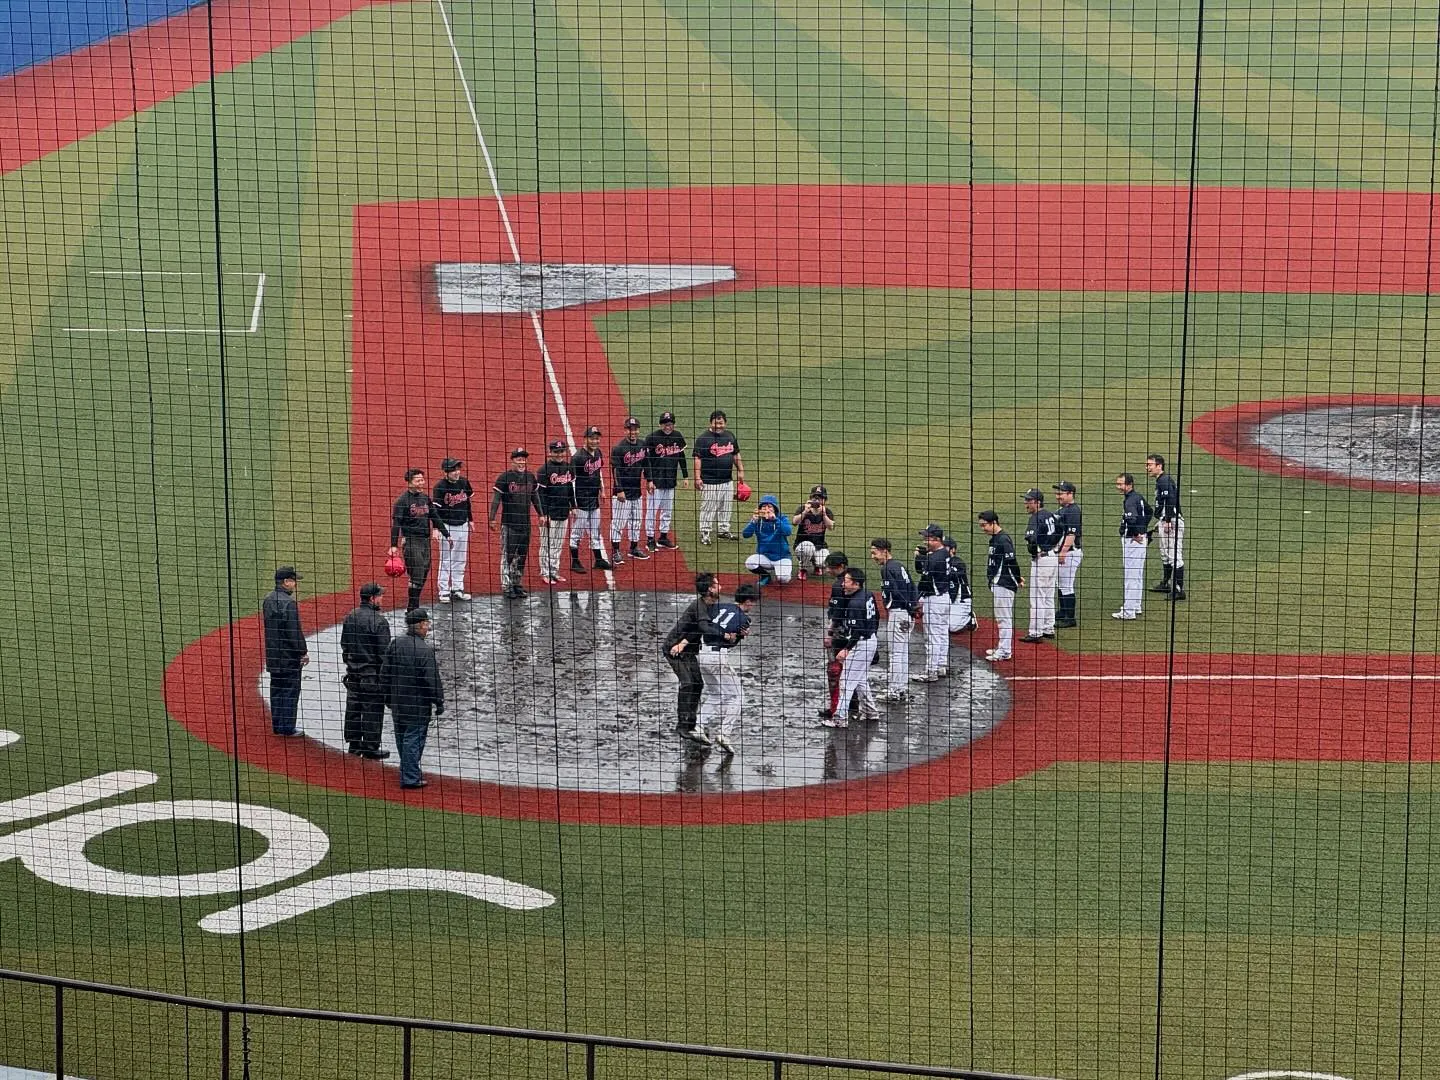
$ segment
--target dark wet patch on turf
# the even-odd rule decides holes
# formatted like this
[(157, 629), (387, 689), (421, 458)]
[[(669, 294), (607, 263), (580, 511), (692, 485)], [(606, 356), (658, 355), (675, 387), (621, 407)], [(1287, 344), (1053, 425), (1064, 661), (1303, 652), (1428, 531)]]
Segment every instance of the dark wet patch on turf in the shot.
[(1270, 417), (1256, 425), (1251, 436), (1254, 445), (1292, 465), (1311, 471), (1328, 473), (1340, 480), (1429, 485), (1440, 483), (1440, 408), (1415, 404), (1329, 405), (1292, 410)]

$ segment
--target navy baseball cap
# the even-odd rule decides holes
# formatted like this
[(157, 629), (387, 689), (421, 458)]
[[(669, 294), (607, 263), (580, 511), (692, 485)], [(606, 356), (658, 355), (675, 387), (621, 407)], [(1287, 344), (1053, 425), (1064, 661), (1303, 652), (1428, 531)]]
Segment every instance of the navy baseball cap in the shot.
[(675, 415), (671, 412), (667, 411), (660, 414), (658, 422), (661, 424), (671, 423), (675, 423)]
[(597, 426), (592, 425), (585, 430), (584, 437), (597, 437), (602, 434), (601, 429)]
[(999, 523), (999, 516), (994, 510), (986, 510), (981, 512), (977, 515), (977, 519), (982, 522), (989, 523)]
[(623, 425), (625, 429), (637, 429), (641, 426), (638, 418), (631, 416), (626, 418)]
[(815, 485), (810, 492), (811, 497), (817, 497), (823, 499), (828, 499), (828, 493), (826, 489), (823, 485)]
[(459, 469), (463, 464), (463, 460), (453, 457), (446, 457), (440, 464), (440, 468), (442, 472), (447, 472)]
[(300, 580), (304, 577), (292, 566), (283, 566), (276, 569), (274, 576), (275, 581), (279, 582), (290, 579)]
[(552, 440), (548, 445), (548, 449), (551, 453), (565, 451), (567, 448), (566, 443), (562, 440)]
[(1043, 502), (1044, 498), (1043, 492), (1037, 488), (1030, 488), (1023, 494), (1022, 499), (1027, 501), (1032, 500)]
[(529, 458), (529, 453), (524, 447), (516, 447), (510, 454), (511, 459), (522, 458)]
[(1077, 493), (1077, 487), (1072, 482), (1066, 481), (1062, 481), (1053, 485), (1053, 490), (1060, 492)]
[(943, 540), (945, 533), (943, 527), (935, 523), (931, 523), (918, 532), (922, 537), (939, 539)]
[(957, 542), (954, 537), (947, 535), (942, 538), (942, 545), (951, 549), (957, 548)]
[(369, 582), (361, 587), (359, 591), (359, 596), (362, 601), (371, 599), (384, 594), (384, 588), (375, 582)]

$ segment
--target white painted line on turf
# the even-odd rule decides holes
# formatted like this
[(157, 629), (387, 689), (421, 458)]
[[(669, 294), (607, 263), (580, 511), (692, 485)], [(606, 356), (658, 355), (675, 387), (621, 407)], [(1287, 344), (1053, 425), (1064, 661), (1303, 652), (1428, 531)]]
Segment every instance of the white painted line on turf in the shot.
[[(517, 266), (524, 261), (504, 198), (496, 168), (483, 131), (470, 82), (467, 76), (454, 34), (450, 16), (444, 0), (436, 0), (456, 69), (463, 91), (511, 254)], [(552, 396), (559, 416), (566, 441), (572, 456), (577, 448), (573, 430), (540, 318), (538, 312), (531, 311), (531, 322)], [(608, 570), (604, 572), (608, 588), (616, 587), (613, 572)]]
[(1338, 1074), (1299, 1070), (1263, 1070), (1254, 1072), (1249, 1072), (1230, 1077), (1229, 1080), (1350, 1080)]
[[(1156, 674), (1124, 675), (1117, 678), (1123, 682), (1143, 681), (1156, 682), (1230, 682), (1241, 681), (1270, 682), (1345, 681), (1388, 681), (1399, 682), (1422, 681), (1427, 682), (1440, 681), (1440, 675), (1430, 674), (1318, 674), (1178, 674), (1174, 675)], [(1017, 676), (1009, 678), (1007, 682), (1116, 682), (1117, 675), (1070, 675), (1058, 674), (1039, 676)]]
[(141, 789), (159, 782), (157, 774), (141, 770), (127, 770), (107, 773), (62, 786), (37, 794), (0, 803), (0, 824), (8, 824), (67, 811), (84, 805)]
[(266, 273), (260, 272), (257, 277), (256, 290), (248, 332), (252, 334), (258, 332), (260, 322), (263, 299), (267, 278)]
[[(67, 333), (98, 333), (195, 334), (212, 335), (253, 334), (258, 332), (267, 276), (266, 272), (227, 272), (224, 276), (256, 277), (256, 290), (248, 326), (243, 329), (148, 327), (81, 327), (69, 326), (60, 328)], [(122, 277), (166, 276), (171, 277), (188, 276), (192, 277), (209, 276), (198, 272), (136, 270), (138, 271), (89, 271), (87, 276)]]
[(17, 742), (21, 741), (22, 736), (18, 733), (7, 729), (0, 729), (0, 748), (11, 745)]

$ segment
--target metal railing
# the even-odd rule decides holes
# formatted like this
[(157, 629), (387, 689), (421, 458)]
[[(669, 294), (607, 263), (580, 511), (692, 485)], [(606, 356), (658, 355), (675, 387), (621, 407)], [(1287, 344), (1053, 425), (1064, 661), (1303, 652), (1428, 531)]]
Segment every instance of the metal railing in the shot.
[[(597, 1080), (598, 1051), (603, 1048), (686, 1056), (750, 1061), (770, 1066), (770, 1080), (784, 1080), (785, 1066), (802, 1066), (956, 1080), (1052, 1080), (1056, 1079), (945, 1066), (914, 1064), (588, 1034), (406, 1017), (225, 1001), (5, 969), (0, 969), (0, 982), (16, 982), (48, 987), (53, 990), (54, 1043), (54, 1076), (65, 1077), (65, 1008), (67, 992), (96, 994), (179, 1006), (218, 1014), (220, 1025), (220, 1079), (230, 1080), (232, 1073), (232, 1026), (234, 1017), (262, 1016), (399, 1029), (401, 1045), (401, 1080), (412, 1080), (415, 1064), (414, 1035), (419, 1030), (584, 1047), (585, 1080)], [(248, 1064), (242, 1067), (242, 1075), (248, 1079)]]

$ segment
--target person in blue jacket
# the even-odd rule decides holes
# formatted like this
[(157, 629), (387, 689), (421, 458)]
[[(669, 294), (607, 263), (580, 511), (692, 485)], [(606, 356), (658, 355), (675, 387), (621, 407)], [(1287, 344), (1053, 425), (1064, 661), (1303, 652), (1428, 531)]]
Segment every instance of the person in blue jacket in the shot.
[(761, 498), (755, 511), (742, 531), (742, 536), (755, 539), (757, 552), (745, 561), (746, 568), (759, 576), (759, 585), (768, 585), (773, 580), (782, 585), (790, 582), (793, 571), (793, 563), (789, 539), (793, 530), (790, 519), (781, 512), (777, 497), (767, 494)]

